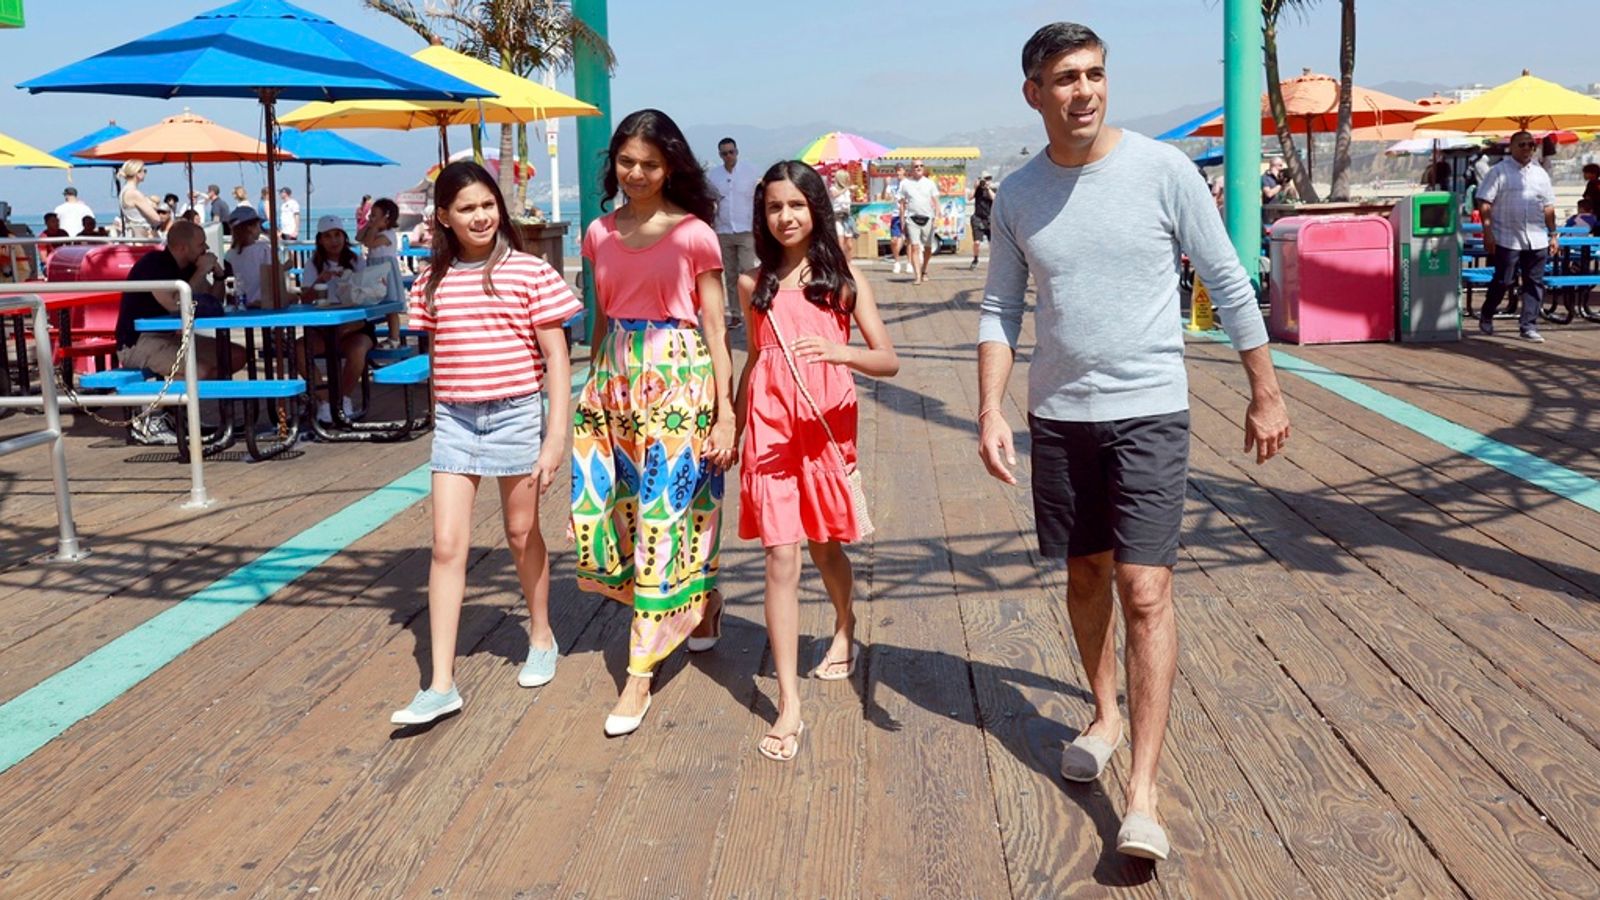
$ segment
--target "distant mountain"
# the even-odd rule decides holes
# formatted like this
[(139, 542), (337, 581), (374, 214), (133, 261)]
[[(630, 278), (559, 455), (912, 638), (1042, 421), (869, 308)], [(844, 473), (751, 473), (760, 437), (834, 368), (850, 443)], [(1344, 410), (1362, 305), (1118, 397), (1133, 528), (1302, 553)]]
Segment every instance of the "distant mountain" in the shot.
[(1189, 104), (1158, 114), (1123, 120), (1114, 121), (1115, 124), (1152, 137), (1217, 108), (1221, 103), (1220, 98), (1215, 101)]

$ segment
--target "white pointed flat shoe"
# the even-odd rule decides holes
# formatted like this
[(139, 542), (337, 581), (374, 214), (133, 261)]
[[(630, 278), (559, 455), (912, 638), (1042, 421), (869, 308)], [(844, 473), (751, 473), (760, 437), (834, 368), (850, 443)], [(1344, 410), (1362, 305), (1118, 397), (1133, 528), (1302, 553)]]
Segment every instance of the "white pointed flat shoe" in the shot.
[(646, 701), (642, 710), (637, 716), (630, 717), (613, 714), (608, 715), (604, 724), (604, 732), (609, 738), (629, 734), (638, 729), (649, 710), (651, 705), (651, 695), (647, 695)]

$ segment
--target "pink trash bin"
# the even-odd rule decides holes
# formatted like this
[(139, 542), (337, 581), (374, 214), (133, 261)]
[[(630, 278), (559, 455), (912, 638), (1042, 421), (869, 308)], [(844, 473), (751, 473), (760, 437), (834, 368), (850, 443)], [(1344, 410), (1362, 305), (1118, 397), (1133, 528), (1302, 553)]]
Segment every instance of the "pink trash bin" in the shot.
[(1392, 227), (1387, 218), (1378, 216), (1300, 216), (1281, 219), (1273, 225), (1270, 238), (1271, 274), (1269, 330), (1274, 338), (1302, 344), (1385, 341), (1395, 340), (1395, 256)]

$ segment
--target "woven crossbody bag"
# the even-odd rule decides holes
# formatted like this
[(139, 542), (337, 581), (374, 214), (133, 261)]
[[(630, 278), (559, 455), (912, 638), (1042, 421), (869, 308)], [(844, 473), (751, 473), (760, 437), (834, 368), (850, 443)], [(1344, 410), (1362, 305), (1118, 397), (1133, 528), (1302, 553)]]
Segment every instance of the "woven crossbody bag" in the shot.
[(789, 368), (802, 395), (820, 422), (832, 448), (846, 474), (853, 508), (860, 531), (860, 537), (866, 537), (875, 530), (869, 514), (859, 467), (849, 463), (838, 444), (822, 412), (812, 397), (794, 359), (786, 339), (773, 314), (769, 311), (766, 317), (774, 332)]

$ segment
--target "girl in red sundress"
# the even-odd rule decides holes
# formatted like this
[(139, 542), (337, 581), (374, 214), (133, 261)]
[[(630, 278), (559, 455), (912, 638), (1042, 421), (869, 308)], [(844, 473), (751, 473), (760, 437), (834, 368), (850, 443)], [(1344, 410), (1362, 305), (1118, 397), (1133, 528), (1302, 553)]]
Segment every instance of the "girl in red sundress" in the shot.
[[(824, 680), (845, 680), (854, 672), (860, 649), (853, 641), (852, 570), (842, 544), (860, 539), (863, 525), (854, 506), (848, 474), (856, 464), (857, 403), (852, 372), (878, 377), (894, 376), (900, 365), (863, 274), (845, 258), (838, 241), (828, 190), (815, 170), (799, 161), (784, 161), (769, 168), (755, 194), (754, 221), (758, 267), (740, 276), (740, 301), (750, 328), (750, 349), (735, 398), (742, 441), (739, 536), (761, 539), (766, 555), (765, 613), (779, 687), (778, 716), (770, 732), (757, 744), (759, 753), (777, 761), (792, 760), (804, 731), (798, 688), (798, 594), (801, 541), (807, 544), (836, 612), (833, 639), (811, 674)], [(852, 319), (866, 341), (866, 348), (848, 346)]]

